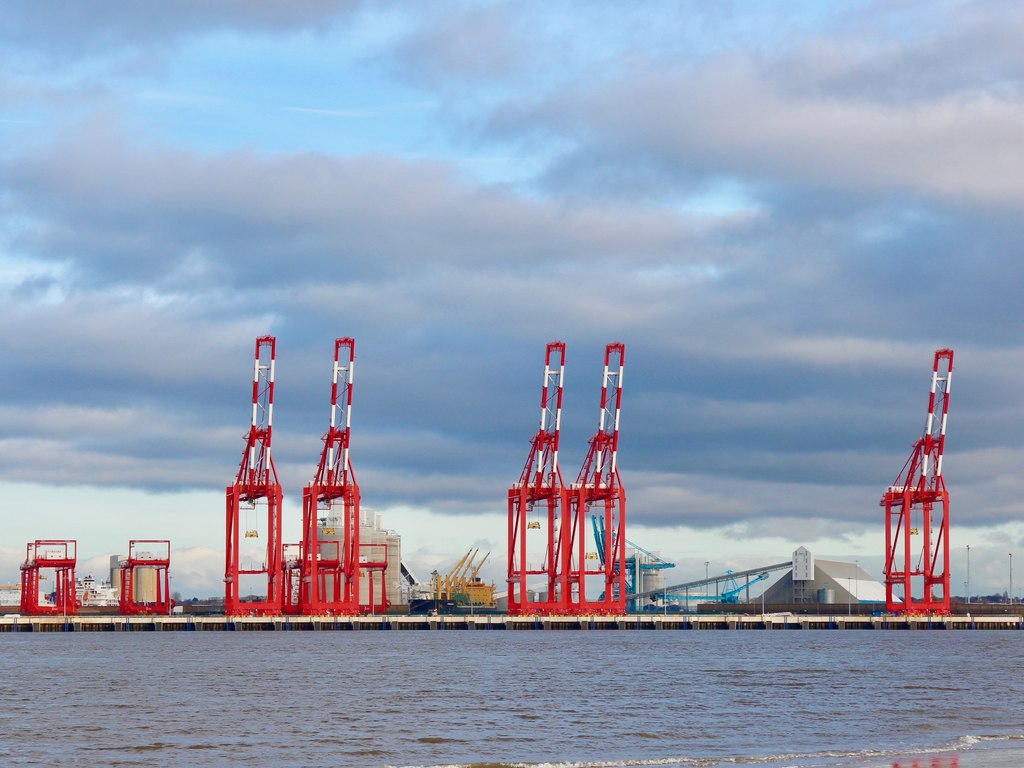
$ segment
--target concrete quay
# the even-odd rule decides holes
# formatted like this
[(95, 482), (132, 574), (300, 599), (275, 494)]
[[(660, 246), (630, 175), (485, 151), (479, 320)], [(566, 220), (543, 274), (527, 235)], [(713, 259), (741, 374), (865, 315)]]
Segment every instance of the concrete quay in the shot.
[(1024, 617), (1009, 615), (981, 616), (961, 615), (941, 616), (757, 615), (714, 615), (646, 614), (642, 615), (581, 617), (559, 616), (447, 615), (437, 616), (412, 616), (404, 615), (341, 617), (319, 616), (230, 617), (222, 616), (94, 616), (52, 617), (0, 616), (0, 632), (245, 631), (332, 631), (451, 630), (552, 630), (575, 631), (610, 630), (881, 630), (1024, 630)]

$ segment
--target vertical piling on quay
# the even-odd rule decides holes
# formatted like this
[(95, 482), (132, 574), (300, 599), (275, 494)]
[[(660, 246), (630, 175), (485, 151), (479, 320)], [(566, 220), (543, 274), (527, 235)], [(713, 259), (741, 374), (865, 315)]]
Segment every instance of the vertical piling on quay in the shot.
[(580, 630), (729, 630), (774, 629), (925, 631), (955, 630), (964, 631), (1024, 630), (1024, 616), (1008, 614), (993, 615), (905, 616), (849, 617), (845, 616), (781, 616), (697, 615), (672, 617), (640, 615), (612, 616), (538, 616), (520, 617), (500, 615), (476, 616), (429, 616), (393, 615), (372, 617), (280, 616), (120, 616), (28, 617), (20, 615), (0, 616), (0, 632), (162, 632), (185, 631), (380, 631), (403, 630), (551, 630), (555, 631)]

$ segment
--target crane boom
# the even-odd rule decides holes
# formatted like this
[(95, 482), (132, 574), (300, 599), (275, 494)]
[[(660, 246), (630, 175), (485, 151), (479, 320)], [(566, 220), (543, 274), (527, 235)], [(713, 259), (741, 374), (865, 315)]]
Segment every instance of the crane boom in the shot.
[(276, 339), (272, 335), (257, 338), (256, 343), (252, 392), (251, 424), (246, 440), (246, 444), (235, 482), (240, 488), (242, 500), (248, 501), (265, 497), (268, 484), (278, 480), (271, 453), (272, 440), (276, 353)]
[[(590, 441), (588, 452), (572, 489), (572, 505), (570, 541), (576, 553), (576, 571), (571, 578), (578, 585), (578, 602), (574, 610), (586, 613), (624, 613), (626, 608), (625, 555), (626, 495), (622, 485), (617, 463), (625, 351), (624, 343), (616, 342), (607, 345), (605, 351), (598, 429)], [(602, 505), (600, 522), (592, 521), (598, 555), (596, 567), (589, 567), (586, 555), (586, 517), (592, 505)], [(587, 576), (600, 578), (602, 592), (596, 600), (588, 600), (587, 593)]]
[(469, 581), (474, 581), (478, 578), (478, 574), (489, 557), (490, 553), (491, 552), (487, 552), (480, 562), (474, 568), (471, 573), (469, 577)]
[(301, 588), (299, 594), (299, 610), (306, 615), (326, 614), (351, 615), (369, 611), (371, 606), (361, 605), (360, 581), (363, 569), (360, 565), (360, 491), (351, 462), (350, 451), (355, 358), (355, 340), (349, 336), (335, 339), (333, 361), (329, 427), (323, 438), (323, 447), (313, 481), (303, 490), (303, 540), (301, 548)]
[(884, 567), (887, 611), (904, 613), (917, 611), (948, 613), (950, 606), (949, 541), (949, 495), (942, 472), (954, 355), (953, 349), (940, 349), (935, 352), (928, 406), (923, 435), (914, 444), (910, 455), (893, 484), (886, 489), (879, 504), (886, 509), (886, 555)]
[[(555, 341), (546, 346), (543, 384), (541, 392), (539, 429), (532, 439), (529, 453), (519, 480), (508, 492), (508, 564), (507, 579), (509, 594), (508, 608), (510, 615), (564, 612), (569, 604), (571, 587), (569, 581), (572, 552), (568, 539), (568, 498), (559, 467), (559, 448), (566, 346), (563, 342)], [(544, 576), (546, 592), (543, 598), (533, 600), (526, 581), (533, 576)], [(529, 522), (528, 518), (537, 506), (541, 507), (540, 519)], [(540, 530), (538, 534), (527, 536), (530, 530)]]
[[(273, 411), (275, 390), (276, 340), (272, 335), (256, 338), (252, 389), (251, 422), (242, 459), (234, 483), (226, 488), (226, 531), (225, 610), (228, 615), (244, 612), (263, 615), (280, 613), (283, 607), (283, 545), (281, 539), (283, 493), (272, 458)], [(241, 511), (244, 504), (246, 509), (255, 509), (259, 504), (266, 507), (266, 547), (264, 560), (261, 566), (243, 569), (240, 565), (240, 545)], [(243, 607), (240, 581), (243, 576), (266, 577), (266, 595), (261, 599), (247, 600)], [(245, 538), (259, 538), (259, 529), (246, 528)]]

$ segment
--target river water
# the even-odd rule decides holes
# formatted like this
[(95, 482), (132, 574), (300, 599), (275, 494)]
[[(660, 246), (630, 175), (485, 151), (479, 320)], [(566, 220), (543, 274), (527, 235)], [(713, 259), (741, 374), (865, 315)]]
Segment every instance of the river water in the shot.
[(987, 768), (991, 766), (1024, 766), (1024, 632), (743, 631), (469, 632), (394, 631), (301, 633), (77, 633), (0, 635), (0, 765), (5, 766), (426, 766), (726, 766)]

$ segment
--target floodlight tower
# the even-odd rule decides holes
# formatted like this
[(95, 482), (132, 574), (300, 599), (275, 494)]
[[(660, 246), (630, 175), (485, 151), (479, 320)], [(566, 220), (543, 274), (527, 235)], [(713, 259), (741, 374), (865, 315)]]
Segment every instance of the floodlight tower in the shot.
[[(365, 612), (360, 603), (360, 491), (350, 459), (351, 416), (354, 376), (354, 338), (344, 337), (335, 340), (330, 422), (314, 481), (303, 490), (303, 538), (301, 548), (301, 570), (298, 602), (300, 612), (306, 615), (328, 614), (349, 615)], [(341, 513), (341, 531), (327, 525), (327, 521), (336, 517), (335, 510)]]
[[(547, 344), (541, 402), (539, 430), (532, 439), (530, 451), (519, 481), (508, 491), (508, 611), (510, 615), (566, 613), (572, 596), (568, 576), (571, 566), (571, 549), (569, 539), (567, 493), (562, 480), (558, 462), (565, 355), (566, 348), (564, 342), (557, 341)], [(545, 599), (530, 601), (527, 580), (532, 576), (543, 577), (546, 594)], [(541, 509), (534, 515), (534, 508), (539, 505)]]
[[(256, 339), (252, 397), (251, 426), (246, 438), (246, 445), (235, 482), (226, 488), (226, 536), (225, 611), (228, 616), (246, 613), (254, 615), (276, 615), (283, 611), (283, 550), (281, 536), (283, 494), (271, 453), (276, 349), (276, 339), (272, 336), (263, 336)], [(260, 505), (266, 507), (266, 546), (264, 563), (243, 569), (241, 564), (240, 547), (243, 510), (256, 510)], [(266, 596), (243, 602), (240, 583), (242, 576), (261, 576), (266, 578)], [(244, 538), (259, 538), (259, 530), (246, 526)]]
[[(37, 540), (26, 545), (26, 560), (21, 566), (21, 591), (20, 610), (22, 614), (31, 616), (54, 615), (68, 616), (77, 613), (78, 603), (75, 570), (77, 559), (77, 542), (73, 540)], [(52, 569), (54, 573), (54, 582), (53, 602), (49, 604), (40, 604), (41, 569)]]
[(886, 489), (879, 504), (885, 508), (886, 526), (886, 558), (884, 567), (887, 611), (902, 613), (948, 613), (950, 606), (949, 541), (949, 496), (942, 470), (954, 353), (952, 349), (940, 349), (935, 352), (928, 409), (923, 436), (916, 441), (909, 458), (894, 483)]
[[(570, 578), (578, 583), (578, 595), (572, 610), (579, 614), (620, 614), (626, 612), (626, 494), (620, 478), (617, 462), (625, 348), (621, 342), (606, 345), (598, 430), (591, 439), (588, 452), (572, 490), (572, 543), (577, 553), (578, 570)], [(586, 518), (592, 506), (598, 506), (604, 540), (594, 542), (602, 551), (590, 553), (586, 552), (587, 532)], [(587, 577), (598, 577), (602, 585), (602, 593), (594, 599), (587, 598)]]

